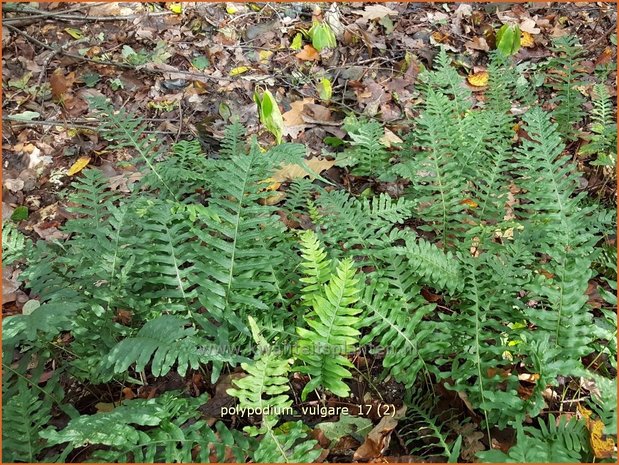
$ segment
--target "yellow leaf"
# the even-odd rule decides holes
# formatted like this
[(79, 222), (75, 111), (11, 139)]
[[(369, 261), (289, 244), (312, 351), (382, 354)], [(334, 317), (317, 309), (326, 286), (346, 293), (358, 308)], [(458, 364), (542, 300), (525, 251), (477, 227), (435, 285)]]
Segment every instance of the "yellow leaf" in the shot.
[(269, 50), (261, 50), (259, 53), (259, 59), (261, 63), (266, 63), (273, 54), (273, 52)]
[(235, 3), (227, 3), (226, 6), (226, 12), (231, 15), (233, 15), (239, 11), (237, 7), (233, 4)]
[(173, 2), (168, 5), (168, 9), (172, 12), (176, 14), (181, 14), (183, 8), (181, 3), (177, 2)]
[(614, 455), (615, 443), (611, 436), (604, 440), (603, 437), (604, 423), (600, 420), (596, 420), (592, 419), (592, 411), (587, 409), (579, 404), (577, 410), (581, 417), (585, 419), (587, 429), (589, 430), (590, 436), (590, 443), (593, 451), (596, 458), (604, 459), (605, 458), (610, 458)]
[(109, 413), (109, 412), (113, 411), (117, 404), (113, 403), (108, 403), (100, 402), (94, 405), (97, 410), (97, 413)]
[(230, 77), (231, 76), (236, 76), (244, 73), (248, 71), (250, 69), (249, 68), (245, 66), (242, 66), (234, 68), (229, 72)]
[(90, 157), (84, 156), (85, 157), (80, 157), (69, 169), (67, 175), (72, 176), (78, 173), (82, 170), (88, 165), (90, 161)]
[(77, 40), (83, 38), (83, 32), (78, 29), (68, 27), (70, 28), (66, 28), (63, 30), (73, 38)]
[(613, 456), (615, 445), (613, 438), (611, 437), (604, 439), (603, 438), (604, 423), (600, 420), (587, 420), (587, 426), (590, 432), (590, 441), (592, 449), (596, 458), (601, 459), (610, 458)]
[(465, 205), (472, 209), (477, 208), (479, 204), (471, 199), (468, 198), (463, 200), (459, 203)]
[(482, 71), (468, 76), (467, 81), (473, 86), (478, 87), (482, 87), (487, 85), (489, 77), (488, 73), (486, 71)]
[(535, 44), (533, 36), (529, 32), (523, 31), (522, 30), (521, 42), (521, 46), (523, 47), (530, 48), (535, 46)]

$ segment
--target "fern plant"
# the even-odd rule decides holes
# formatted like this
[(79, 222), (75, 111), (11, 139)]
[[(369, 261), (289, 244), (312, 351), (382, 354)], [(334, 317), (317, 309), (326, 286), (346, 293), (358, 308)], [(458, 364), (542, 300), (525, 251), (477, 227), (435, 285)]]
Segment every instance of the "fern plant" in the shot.
[(221, 422), (217, 423), (214, 430), (208, 427), (204, 419), (198, 419), (197, 407), (207, 400), (203, 397), (192, 399), (183, 398), (178, 393), (171, 391), (156, 399), (147, 400), (135, 399), (115, 407), (112, 411), (80, 416), (70, 421), (66, 427), (60, 430), (50, 427), (39, 434), (51, 445), (66, 445), (60, 459), (65, 459), (74, 449), (91, 444), (105, 447), (93, 455), (93, 460), (111, 462), (119, 461), (185, 463), (197, 461), (204, 462), (237, 462), (245, 460), (247, 450), (252, 447), (252, 441), (235, 431), (231, 431)]
[(25, 258), (26, 255), (30, 246), (30, 242), (17, 228), (14, 223), (7, 221), (2, 223), (2, 261), (4, 265), (10, 265), (18, 260)]
[(558, 125), (560, 133), (569, 140), (574, 140), (577, 135), (574, 126), (581, 121), (584, 116), (583, 104), (585, 100), (576, 87), (581, 85), (584, 75), (581, 68), (583, 49), (576, 37), (567, 35), (556, 39), (551, 50), (555, 56), (547, 62), (547, 68), (552, 72), (550, 86), (556, 91), (556, 95), (552, 101), (556, 106), (553, 115)]
[[(310, 392), (320, 386), (341, 397), (347, 397), (351, 389), (342, 380), (352, 376), (347, 368), (353, 366), (345, 355), (353, 351), (359, 335), (358, 328), (360, 324), (359, 314), (361, 310), (355, 305), (359, 299), (358, 279), (354, 277), (356, 273), (351, 259), (347, 259), (337, 264), (327, 283), (322, 285), (311, 294), (310, 301), (313, 309), (304, 317), (306, 325), (310, 328), (296, 327), (299, 335), (299, 360), (305, 363), (298, 370), (311, 376), (311, 381), (307, 383), (301, 395), (304, 400)], [(317, 238), (313, 232), (307, 231), (301, 238), (301, 246), (313, 262), (321, 261), (323, 252), (317, 244)]]
[[(582, 116), (579, 62), (582, 50), (572, 39), (560, 39), (557, 61), (568, 67), (551, 77), (557, 93), (552, 114), (541, 110), (526, 80), (507, 58), (494, 53), (489, 64), (490, 82), (482, 97), (470, 91), (445, 49), (439, 53), (434, 69), (419, 74), (421, 108), (402, 147), (386, 151), (381, 124), (347, 120), (353, 174), (393, 180), (406, 188), (402, 196), (374, 195), (357, 197), (318, 180), (293, 180), (284, 205), (272, 205), (271, 178), (284, 164), (304, 164), (306, 146), (286, 143), (264, 150), (237, 123), (226, 129), (219, 154), (203, 154), (197, 142), (183, 141), (169, 148), (145, 132), (143, 120), (115, 110), (100, 98), (92, 104), (103, 121), (101, 133), (112, 145), (132, 153), (142, 181), (124, 193), (115, 192), (98, 169), (82, 170), (71, 185), (70, 219), (60, 228), (66, 239), (31, 243), (8, 222), (3, 229), (4, 262), (18, 264), (26, 291), (42, 304), (31, 313), (3, 318), (3, 456), (9, 460), (140, 462), (312, 462), (324, 454), (310, 426), (302, 420), (285, 421), (312, 395), (322, 406), (368, 400), (353, 388), (357, 376), (367, 378), (370, 395), (387, 384), (414, 394), (405, 399), (409, 417), (398, 426), (409, 452), (451, 461), (465, 457), (466, 435), (435, 405), (444, 388), (458, 392), (491, 446), (498, 427), (517, 430), (517, 443), (506, 453), (490, 450), (478, 455), (482, 460), (590, 460), (589, 434), (581, 421), (546, 415), (556, 407), (547, 393), (563, 389), (560, 411), (572, 413), (572, 379), (590, 382), (583, 401), (601, 420), (596, 429), (615, 434), (616, 306), (616, 253), (607, 246), (617, 217), (584, 192), (568, 144)], [(163, 392), (157, 398), (119, 401), (113, 388), (112, 412), (86, 413), (72, 407), (82, 390), (102, 392), (92, 386), (161, 385), (174, 377), (200, 391), (197, 380), (205, 376), (215, 386), (222, 372), (244, 372), (228, 390), (241, 410), (259, 412), (230, 422), (208, 422), (197, 413), (208, 395), (191, 398), (179, 392)], [(609, 150), (612, 115), (602, 87), (595, 91), (592, 137), (583, 154)], [(355, 367), (351, 361), (360, 351), (371, 364)], [(593, 279), (603, 301), (590, 297)], [(534, 380), (524, 390), (521, 377)]]
[(477, 455), (480, 460), (487, 462), (530, 463), (534, 462), (543, 463), (580, 463), (586, 460), (590, 455), (585, 427), (582, 421), (575, 418), (567, 420), (565, 416), (555, 419), (554, 415), (550, 414), (547, 423), (540, 419), (539, 421), (540, 429), (518, 426), (516, 444), (510, 448), (507, 454), (498, 450), (483, 451)]
[(591, 112), (590, 125), (591, 134), (589, 142), (580, 148), (579, 155), (596, 155), (595, 159), (590, 163), (595, 166), (601, 166), (611, 168), (607, 171), (613, 176), (615, 172), (615, 168), (617, 159), (616, 147), (617, 143), (617, 137), (616, 126), (612, 116), (613, 112), (612, 103), (607, 89), (605, 85), (598, 84), (594, 87), (593, 108)]

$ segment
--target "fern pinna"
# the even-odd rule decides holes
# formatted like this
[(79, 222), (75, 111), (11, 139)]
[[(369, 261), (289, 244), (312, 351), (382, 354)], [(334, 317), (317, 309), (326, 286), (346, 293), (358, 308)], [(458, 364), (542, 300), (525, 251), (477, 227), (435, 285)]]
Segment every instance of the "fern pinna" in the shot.
[[(571, 38), (556, 41), (558, 60), (567, 65), (565, 73), (550, 73), (547, 83), (556, 91), (551, 112), (541, 110), (530, 82), (508, 58), (492, 52), (488, 69), (490, 80), (481, 100), (469, 90), (446, 50), (439, 52), (434, 69), (419, 73), (419, 115), (411, 120), (405, 143), (387, 148), (381, 124), (349, 117), (343, 126), (351, 143), (336, 160), (356, 177), (371, 178), (372, 188), (389, 179), (403, 195), (354, 195), (320, 180), (298, 179), (286, 186), (286, 200), (273, 206), (272, 177), (285, 164), (305, 165), (306, 146), (284, 143), (265, 149), (237, 123), (226, 129), (219, 154), (204, 155), (197, 141), (181, 141), (170, 148), (144, 131), (144, 122), (98, 98), (92, 104), (104, 121), (101, 131), (114, 147), (133, 152), (141, 180), (125, 193), (114, 191), (100, 169), (85, 169), (73, 181), (61, 240), (33, 242), (8, 219), (3, 223), (3, 263), (15, 269), (34, 303), (27, 313), (3, 318), (3, 457), (5, 461), (74, 461), (84, 456), (91, 461), (296, 463), (323, 460), (329, 451), (301, 410), (305, 404), (364, 404), (386, 385), (394, 386), (407, 408), (391, 450), (429, 459), (500, 461), (573, 461), (609, 459), (592, 445), (593, 431), (604, 445), (616, 431), (616, 251), (610, 246), (616, 215), (583, 191), (577, 165), (569, 152), (582, 112), (579, 90), (581, 48)], [(613, 113), (604, 87), (595, 87), (589, 135), (579, 154), (611, 157)], [(198, 409), (211, 401), (203, 391), (226, 381), (233, 372), (226, 396), (240, 413), (234, 417), (202, 418)], [(192, 390), (192, 396), (173, 388), (148, 399), (122, 395), (142, 385), (162, 385), (172, 379)], [(98, 386), (110, 387), (102, 411), (75, 411), (85, 392), (100, 393)], [(516, 440), (508, 451), (492, 449), (501, 429), (514, 432)], [(441, 413), (441, 406), (456, 399), (461, 399), (466, 407)], [(591, 297), (596, 284), (601, 303)]]

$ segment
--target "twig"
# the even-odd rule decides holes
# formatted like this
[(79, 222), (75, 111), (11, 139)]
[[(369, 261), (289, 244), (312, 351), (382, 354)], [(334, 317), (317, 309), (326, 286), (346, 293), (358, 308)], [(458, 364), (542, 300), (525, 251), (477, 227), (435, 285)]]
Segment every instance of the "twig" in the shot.
[(93, 21), (97, 22), (110, 21), (114, 21), (133, 20), (139, 18), (146, 17), (165, 16), (175, 14), (170, 11), (164, 11), (160, 12), (155, 12), (151, 13), (147, 12), (139, 14), (120, 16), (90, 16), (70, 15), (63, 13), (47, 13), (41, 12), (33, 16), (26, 18), (7, 18), (3, 20), (3, 24), (10, 24), (25, 25), (36, 21), (43, 18), (69, 22), (74, 21)]
[(610, 34), (616, 30), (616, 25), (613, 25), (607, 30), (594, 42), (590, 44), (586, 47), (586, 50), (591, 50), (601, 42), (607, 38)]
[(13, 31), (21, 35), (30, 41), (38, 45), (54, 52), (57, 54), (61, 54), (65, 56), (101, 65), (104, 65), (120, 67), (126, 69), (134, 69), (133, 66), (122, 63), (113, 62), (98, 60), (93, 59), (76, 54), (64, 51), (61, 47), (54, 47), (47, 44), (31, 36), (25, 32), (9, 24), (4, 24), (8, 29)]

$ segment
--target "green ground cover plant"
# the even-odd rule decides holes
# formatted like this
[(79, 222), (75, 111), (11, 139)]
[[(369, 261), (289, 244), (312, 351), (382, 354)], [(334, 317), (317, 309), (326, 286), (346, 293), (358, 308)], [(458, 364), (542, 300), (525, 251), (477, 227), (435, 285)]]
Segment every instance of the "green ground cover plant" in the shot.
[[(33, 243), (8, 222), (3, 229), (3, 261), (23, 264), (22, 281), (41, 304), (28, 313), (3, 319), (3, 461), (192, 462), (311, 462), (323, 457), (323, 446), (312, 433), (313, 424), (286, 414), (309, 400), (323, 406), (334, 400), (364, 404), (353, 388), (360, 375), (377, 386), (390, 381), (400, 386), (406, 412), (398, 419), (403, 445), (421, 458), (438, 457), (441, 461), (548, 462), (614, 461), (612, 450), (602, 457), (607, 438), (616, 434), (616, 251), (605, 241), (617, 223), (613, 208), (581, 189), (576, 163), (564, 150), (583, 114), (575, 44), (567, 39), (558, 42), (556, 58), (568, 71), (557, 84), (554, 112), (546, 112), (512, 62), (496, 52), (492, 57), (484, 105), (475, 105), (470, 92), (443, 49), (432, 68), (419, 74), (422, 97), (418, 114), (400, 147), (388, 150), (381, 141), (385, 130), (376, 121), (349, 121), (350, 142), (342, 155), (352, 173), (398, 183), (406, 188), (397, 199), (386, 194), (357, 196), (315, 179), (294, 180), (282, 205), (270, 205), (269, 177), (286, 163), (304, 165), (305, 145), (283, 143), (264, 149), (237, 124), (229, 126), (217, 157), (205, 157), (198, 141), (182, 141), (169, 148), (144, 131), (143, 121), (97, 98), (91, 102), (101, 118), (100, 133), (118, 149), (131, 149), (144, 176), (126, 196), (113, 191), (99, 169), (85, 169), (72, 186), (69, 202), (71, 217), (62, 228), (67, 240)], [(149, 398), (117, 399), (123, 388), (142, 385), (174, 375), (188, 380), (196, 372), (213, 385), (232, 372), (246, 375), (234, 378), (227, 391), (239, 407), (260, 412), (247, 418), (207, 420), (200, 412), (209, 395), (194, 396), (175, 388)], [(614, 160), (614, 129), (608, 96), (601, 86), (596, 93), (592, 139), (583, 149), (605, 164)], [(74, 403), (89, 386), (109, 386), (117, 402), (108, 410), (78, 410)], [(482, 451), (465, 458), (466, 424), (481, 432)], [(592, 278), (607, 283), (600, 291), (606, 303), (594, 309), (588, 304), (587, 289)], [(469, 413), (447, 411), (438, 401), (450, 393), (465, 401)], [(517, 438), (507, 452), (492, 447), (494, 436), (510, 429)], [(370, 369), (357, 363), (360, 355), (376, 364)], [(582, 383), (596, 388), (582, 396)]]

